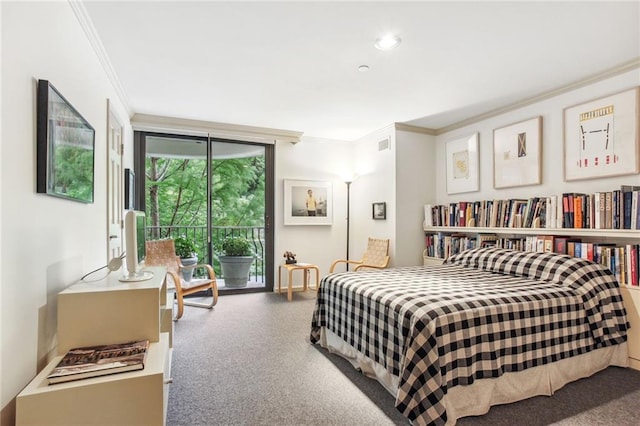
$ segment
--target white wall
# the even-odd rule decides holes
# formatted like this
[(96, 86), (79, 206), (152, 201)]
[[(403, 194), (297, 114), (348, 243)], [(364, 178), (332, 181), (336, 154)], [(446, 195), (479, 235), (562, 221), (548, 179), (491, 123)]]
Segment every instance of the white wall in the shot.
[[(302, 137), (302, 141), (294, 145), (288, 142), (278, 142), (276, 146), (275, 201), (275, 274), (277, 287), (278, 265), (283, 261), (282, 254), (288, 250), (297, 254), (297, 259), (301, 262), (313, 263), (319, 266), (322, 276), (326, 275), (332, 262), (346, 255), (346, 185), (343, 178), (352, 168), (351, 146), (349, 142)], [(284, 179), (328, 181), (332, 183), (333, 201), (333, 222), (332, 226), (320, 225), (284, 225)]]
[[(355, 164), (356, 178), (351, 186), (351, 219), (350, 258), (356, 260), (360, 259), (366, 247), (368, 237), (377, 238), (390, 238), (390, 245), (391, 265), (395, 258), (395, 226), (396, 214), (395, 210), (396, 188), (395, 184), (396, 174), (396, 135), (395, 128), (391, 125), (363, 137), (356, 141), (353, 153)], [(387, 202), (387, 220), (372, 220), (372, 206), (373, 202)], [(379, 151), (379, 141), (389, 138), (389, 149)]]
[(425, 247), (423, 228), (424, 212), (424, 205), (432, 203), (435, 198), (435, 181), (436, 174), (434, 166), (436, 149), (435, 136), (405, 131), (397, 131), (396, 138), (396, 172), (395, 239), (394, 266), (401, 266), (421, 265), (423, 261), (422, 253)]
[[(11, 425), (14, 415), (12, 401), (19, 392), (34, 376), (38, 366), (42, 367), (55, 343), (55, 311), (50, 310), (55, 304), (55, 294), (87, 272), (105, 264), (107, 259), (106, 206), (106, 166), (107, 98), (111, 99), (121, 119), (127, 115), (69, 4), (65, 2), (1, 2), (2, 59), (2, 125), (1, 129), (2, 152), (12, 154), (0, 156), (0, 202), (3, 207), (0, 219), (2, 264), (0, 271), (0, 342), (0, 402), (3, 409), (2, 422)], [(95, 184), (95, 203), (84, 204), (36, 193), (36, 124), (36, 79), (48, 79), (96, 129)], [(126, 118), (126, 135), (132, 133)]]
[[(424, 215), (424, 204), (433, 202), (435, 198), (435, 172), (433, 167), (435, 148), (434, 136), (406, 131), (397, 131), (393, 124), (363, 137), (355, 143), (354, 150), (357, 178), (352, 185), (352, 220), (351, 247), (352, 259), (359, 259), (365, 249), (368, 237), (390, 238), (390, 266), (405, 266), (422, 264), (422, 252), (424, 248), (424, 235), (422, 229), (422, 223)], [(372, 220), (372, 206), (373, 202), (387, 202), (386, 220)], [(379, 150), (379, 141), (389, 138), (389, 149)]]
[[(436, 204), (443, 204), (462, 200), (473, 201), (487, 199), (506, 199), (518, 197), (526, 198), (534, 196), (551, 195), (559, 195), (563, 192), (592, 192), (616, 189), (622, 184), (640, 184), (640, 175), (632, 175), (607, 178), (565, 182), (563, 172), (563, 109), (568, 107), (623, 91), (640, 85), (640, 70), (636, 69), (631, 71), (549, 99), (455, 130), (437, 137), (436, 162)], [(537, 185), (497, 190), (493, 188), (493, 129), (499, 128), (537, 116), (542, 116), (542, 184)], [(446, 195), (445, 143), (449, 140), (472, 134), (479, 131), (480, 185), (480, 191), (463, 194)]]

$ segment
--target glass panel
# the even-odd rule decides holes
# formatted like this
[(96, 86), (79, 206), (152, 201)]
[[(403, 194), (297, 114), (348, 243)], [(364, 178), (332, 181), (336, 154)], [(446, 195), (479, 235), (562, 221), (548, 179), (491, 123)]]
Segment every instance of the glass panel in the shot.
[(207, 232), (207, 159), (206, 138), (147, 135), (145, 165), (146, 173), (146, 212), (149, 219), (148, 235), (151, 239), (183, 237), (195, 243), (195, 252), (201, 262), (209, 263), (210, 259)]
[[(218, 279), (218, 285), (221, 292), (254, 291), (258, 289), (272, 289), (271, 280), (265, 277), (268, 244), (265, 232), (266, 146), (247, 143), (218, 140), (209, 141), (202, 137), (155, 134), (145, 134), (145, 203), (148, 220), (148, 239), (183, 237), (193, 242), (198, 259), (213, 266)], [(225, 273), (219, 259), (224, 255), (222, 245), (225, 238), (230, 236), (247, 238), (254, 256), (245, 286), (225, 284)], [(208, 151), (211, 156), (209, 165), (207, 161)]]
[[(243, 288), (253, 289), (265, 287), (265, 180), (265, 146), (215, 140), (212, 146), (212, 210), (212, 241), (215, 255), (214, 266), (220, 278), (219, 287), (221, 291)], [(239, 237), (248, 239), (254, 258), (249, 270), (247, 284), (229, 281), (225, 284), (225, 268), (221, 268), (220, 257), (225, 255), (223, 248), (223, 240), (228, 237)]]

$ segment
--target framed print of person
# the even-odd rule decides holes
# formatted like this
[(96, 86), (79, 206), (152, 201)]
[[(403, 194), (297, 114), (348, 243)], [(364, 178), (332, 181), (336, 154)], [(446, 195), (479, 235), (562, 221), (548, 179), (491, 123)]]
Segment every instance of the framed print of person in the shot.
[(296, 180), (290, 180), (286, 179), (284, 182), (284, 225), (332, 225), (332, 187), (330, 182), (318, 181)]

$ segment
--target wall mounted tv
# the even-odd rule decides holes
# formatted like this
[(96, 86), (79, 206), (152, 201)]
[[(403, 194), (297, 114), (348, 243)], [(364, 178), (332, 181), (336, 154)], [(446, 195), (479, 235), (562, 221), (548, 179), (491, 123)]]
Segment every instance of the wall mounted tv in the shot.
[(95, 130), (82, 116), (55, 88), (48, 80), (38, 80), (37, 88), (37, 192), (86, 203), (94, 203), (94, 164)]

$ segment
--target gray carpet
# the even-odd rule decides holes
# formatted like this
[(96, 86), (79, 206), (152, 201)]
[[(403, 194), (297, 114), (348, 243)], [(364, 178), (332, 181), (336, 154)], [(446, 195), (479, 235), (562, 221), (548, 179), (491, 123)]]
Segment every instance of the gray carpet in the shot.
[[(286, 295), (263, 293), (223, 296), (212, 311), (185, 306), (185, 314), (175, 325), (172, 372), (173, 382), (170, 388), (167, 425), (409, 425), (408, 421), (395, 410), (393, 397), (375, 381), (362, 375), (346, 361), (309, 342), (310, 320), (314, 305), (314, 292), (295, 293), (292, 303), (287, 302)], [(536, 397), (513, 404), (493, 407), (487, 415), (458, 420), (458, 425), (466, 426), (473, 425), (636, 425), (640, 424), (636, 411), (640, 397), (640, 372), (630, 369), (610, 368), (594, 376), (568, 385), (551, 397)]]

